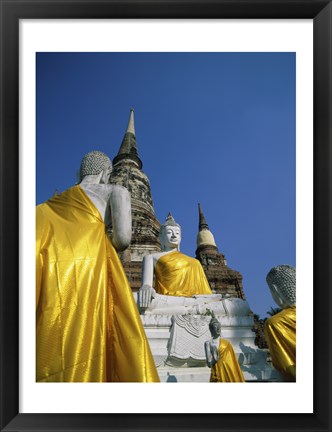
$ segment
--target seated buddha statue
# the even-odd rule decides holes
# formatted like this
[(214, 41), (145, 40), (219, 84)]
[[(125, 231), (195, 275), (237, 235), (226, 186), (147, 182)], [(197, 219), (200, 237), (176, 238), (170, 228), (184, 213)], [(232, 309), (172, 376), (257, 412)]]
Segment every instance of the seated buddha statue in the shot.
[(230, 342), (221, 337), (221, 324), (215, 317), (213, 312), (209, 327), (212, 338), (206, 341), (204, 345), (207, 363), (211, 370), (210, 382), (245, 382), (244, 377), (233, 348)]
[(273, 298), (282, 311), (269, 318), (265, 323), (264, 331), (271, 356), (273, 366), (280, 372), (285, 381), (296, 381), (296, 271), (294, 267), (287, 265), (280, 265), (271, 269), (268, 274), (266, 279)]
[[(161, 252), (146, 255), (143, 260), (143, 275), (142, 286), (139, 291), (138, 298), (140, 308), (144, 310), (150, 306), (152, 299), (159, 295), (163, 296), (184, 297), (188, 298), (199, 295), (206, 296), (212, 295), (212, 292), (200, 262), (196, 259), (186, 255), (180, 252), (181, 232), (181, 226), (176, 222), (170, 213), (165, 222), (160, 228), (160, 232)], [(155, 283), (153, 289), (153, 280), (155, 276)], [(189, 307), (192, 304), (188, 302)], [(173, 302), (179, 304), (179, 302)]]

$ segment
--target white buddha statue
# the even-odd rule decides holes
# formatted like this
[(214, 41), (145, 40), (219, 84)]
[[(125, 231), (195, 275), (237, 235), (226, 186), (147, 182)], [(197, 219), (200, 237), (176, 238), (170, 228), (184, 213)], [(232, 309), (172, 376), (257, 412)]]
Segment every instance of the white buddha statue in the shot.
[[(200, 295), (213, 295), (200, 262), (196, 259), (183, 254), (179, 251), (181, 239), (181, 229), (180, 225), (176, 223), (170, 213), (165, 222), (160, 229), (160, 239), (162, 252), (155, 253), (145, 256), (143, 260), (143, 271), (142, 286), (139, 291), (139, 305), (141, 309), (145, 309), (149, 307), (153, 298), (156, 298), (156, 293), (163, 296), (186, 297), (190, 297)], [(155, 285), (153, 289), (153, 280), (155, 274)]]
[[(143, 270), (142, 285), (137, 295), (138, 304), (144, 325), (146, 329), (152, 329), (151, 340), (155, 347), (151, 350), (158, 359), (162, 356), (167, 365), (178, 366), (188, 365), (201, 366), (206, 365), (206, 354), (204, 350), (204, 343), (210, 337), (209, 332), (210, 313), (214, 312), (223, 326), (233, 329), (241, 328), (241, 333), (250, 337), (252, 324), (248, 302), (242, 299), (223, 294), (213, 294), (210, 287), (201, 263), (197, 260), (180, 252), (181, 228), (169, 213), (165, 222), (160, 229), (160, 239), (162, 251), (145, 256), (143, 260)], [(223, 339), (229, 353), (230, 344)], [(244, 328), (248, 330), (243, 332)]]

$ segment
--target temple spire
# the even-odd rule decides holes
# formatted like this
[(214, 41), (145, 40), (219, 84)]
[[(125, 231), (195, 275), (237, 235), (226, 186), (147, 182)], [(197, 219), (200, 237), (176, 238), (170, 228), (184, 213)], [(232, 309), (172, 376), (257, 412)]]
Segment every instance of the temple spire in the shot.
[(199, 214), (199, 231), (197, 237), (197, 248), (209, 246), (211, 246), (217, 249), (213, 234), (212, 234), (206, 221), (200, 205), (201, 204), (198, 204)]
[(128, 124), (126, 133), (133, 133), (131, 134), (135, 135), (134, 118), (134, 110), (135, 109), (131, 108), (130, 113), (130, 115)]
[(140, 170), (142, 167), (142, 162), (138, 155), (134, 123), (134, 110), (135, 109), (131, 108), (130, 113), (128, 124), (123, 140), (118, 153), (116, 157), (114, 158), (113, 163), (115, 165), (121, 161), (127, 160), (134, 161), (138, 166)]
[(206, 221), (203, 213), (201, 207), (200, 203), (198, 203), (199, 215), (199, 231), (205, 230), (209, 230), (209, 227)]

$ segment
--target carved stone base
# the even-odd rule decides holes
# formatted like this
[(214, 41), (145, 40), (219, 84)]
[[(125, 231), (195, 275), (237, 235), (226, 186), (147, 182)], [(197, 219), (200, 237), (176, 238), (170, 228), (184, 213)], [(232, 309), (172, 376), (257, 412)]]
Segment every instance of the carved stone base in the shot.
[[(164, 366), (157, 369), (159, 376), (161, 382), (179, 382), (208, 383), (210, 380), (210, 375), (211, 371), (207, 366), (203, 367), (170, 367)], [(260, 369), (261, 368), (253, 369), (251, 373), (247, 371), (242, 368), (243, 374), (246, 382), (280, 382), (281, 379), (278, 373), (271, 367)]]
[[(200, 308), (193, 307), (194, 313), (180, 314), (167, 314), (167, 311), (171, 312), (175, 307), (160, 309), (160, 301), (155, 310), (149, 310), (146, 315), (141, 315), (142, 322), (145, 330), (161, 381), (166, 382), (210, 382), (210, 370), (207, 366), (205, 358), (204, 343), (211, 337), (208, 325), (211, 317), (203, 313), (196, 313)], [(253, 318), (250, 314), (249, 306), (245, 300), (231, 298), (231, 299), (220, 298), (218, 302), (220, 306), (216, 307), (216, 297), (212, 296), (213, 303), (208, 305), (215, 310), (216, 317), (222, 325), (221, 337), (228, 340), (232, 345), (237, 356), (246, 381), (281, 381), (280, 376), (272, 366), (267, 357), (268, 352), (259, 348), (255, 345), (255, 334), (253, 330)], [(185, 307), (192, 308), (191, 304), (185, 304)], [(184, 302), (180, 298), (178, 302)], [(185, 301), (190, 302), (191, 298)]]
[(172, 367), (168, 367), (167, 366), (163, 367), (157, 368), (161, 383), (162, 382), (191, 382), (195, 383), (202, 382), (209, 382), (210, 378), (210, 370), (207, 366), (199, 367), (178, 367), (180, 368)]

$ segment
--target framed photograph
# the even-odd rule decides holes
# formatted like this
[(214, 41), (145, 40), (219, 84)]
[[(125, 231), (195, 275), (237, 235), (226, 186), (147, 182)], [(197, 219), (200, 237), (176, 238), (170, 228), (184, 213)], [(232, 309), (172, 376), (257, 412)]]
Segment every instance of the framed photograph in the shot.
[[(329, 376), (331, 372), (330, 273), (330, 217), (332, 5), (330, 1), (268, 2), (178, 2), (130, 3), (79, 1), (16, 2), (3, 0), (1, 6), (1, 263), (1, 430), (213, 430), (330, 430), (329, 400), (331, 395)], [(109, 108), (112, 121), (109, 134), (111, 159), (121, 160), (121, 148), (116, 156), (129, 117), (127, 132), (148, 138), (138, 139), (137, 163), (146, 163), (158, 219), (162, 222), (169, 211), (183, 217), (183, 253), (194, 254), (188, 239), (197, 236), (197, 195), (218, 244), (224, 242), (220, 250), (231, 262), (237, 251), (253, 275), (266, 275), (263, 259), (278, 260), (278, 245), (284, 243), (285, 257), (297, 270), (298, 311), (296, 383), (282, 383), (260, 377), (258, 381), (234, 385), (190, 382), (167, 385), (177, 377), (170, 377), (159, 383), (36, 383), (35, 316), (35, 206), (70, 186), (74, 157), (79, 167), (81, 156), (104, 140)], [(259, 288), (246, 291), (246, 283), (239, 285), (253, 310), (266, 311), (271, 300), (247, 269), (247, 284)], [(231, 232), (221, 233), (229, 229), (228, 216), (237, 227), (237, 238)], [(229, 142), (228, 152), (219, 152), (218, 139)], [(247, 190), (245, 203), (237, 203), (238, 190)], [(257, 209), (251, 214), (254, 225), (246, 224), (251, 206)], [(113, 94), (112, 106), (107, 105), (107, 94)], [(257, 233), (262, 237), (252, 249)], [(266, 185), (269, 173), (274, 180)], [(232, 211), (224, 211), (227, 202)]]

